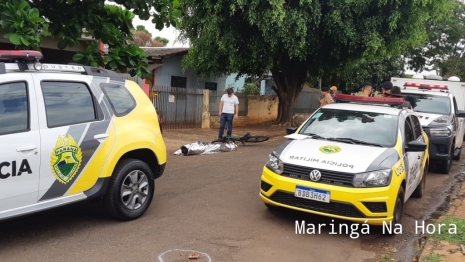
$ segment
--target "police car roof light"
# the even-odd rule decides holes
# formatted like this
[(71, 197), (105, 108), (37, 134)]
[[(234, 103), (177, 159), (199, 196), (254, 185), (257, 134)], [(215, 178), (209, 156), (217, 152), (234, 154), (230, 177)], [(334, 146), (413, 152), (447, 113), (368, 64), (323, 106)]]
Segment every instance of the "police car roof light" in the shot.
[(404, 87), (414, 87), (420, 89), (426, 89), (431, 90), (435, 89), (440, 90), (448, 90), (448, 86), (446, 85), (440, 85), (424, 84), (408, 82), (404, 84)]
[(41, 59), (43, 59), (43, 55), (40, 51), (28, 50), (0, 50), (0, 60), (14, 60), (33, 61), (37, 61)]
[(383, 104), (396, 105), (400, 105), (404, 103), (406, 101), (402, 98), (395, 98), (375, 97), (367, 97), (350, 95), (340, 94), (336, 94), (336, 100), (339, 101), (354, 102), (358, 103), (375, 104)]

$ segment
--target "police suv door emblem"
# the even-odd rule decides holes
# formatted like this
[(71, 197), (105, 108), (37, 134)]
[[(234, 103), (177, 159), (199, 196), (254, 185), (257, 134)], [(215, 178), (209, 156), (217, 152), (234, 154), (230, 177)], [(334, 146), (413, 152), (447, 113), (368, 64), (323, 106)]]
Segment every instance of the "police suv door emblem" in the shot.
[(341, 151), (341, 148), (339, 146), (333, 145), (326, 145), (328, 146), (323, 146), (319, 148), (320, 151), (326, 154), (330, 154), (337, 153)]
[(315, 182), (320, 180), (321, 178), (321, 172), (318, 170), (313, 170), (311, 171), (309, 176), (310, 180), (315, 181)]
[(82, 153), (81, 149), (78, 144), (75, 140), (71, 135), (67, 134), (58, 137), (55, 148), (52, 153), (50, 162), (52, 171), (57, 180), (62, 183), (65, 184), (72, 180), (72, 179), (77, 173), (82, 162)]

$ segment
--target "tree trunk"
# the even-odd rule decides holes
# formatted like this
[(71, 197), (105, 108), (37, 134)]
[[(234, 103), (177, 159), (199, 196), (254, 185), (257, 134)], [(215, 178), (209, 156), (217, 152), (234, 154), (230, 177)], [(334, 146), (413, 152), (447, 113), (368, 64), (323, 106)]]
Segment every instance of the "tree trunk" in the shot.
[[(275, 123), (281, 126), (297, 126), (297, 124), (294, 120), (294, 107), (295, 101), (301, 92), (306, 79), (308, 66), (307, 66), (306, 62), (300, 61), (296, 59), (282, 58), (275, 61), (273, 68), (271, 70), (276, 86), (275, 91), (279, 99), (278, 108), (278, 116)], [(308, 101), (308, 106), (310, 106), (310, 101)]]

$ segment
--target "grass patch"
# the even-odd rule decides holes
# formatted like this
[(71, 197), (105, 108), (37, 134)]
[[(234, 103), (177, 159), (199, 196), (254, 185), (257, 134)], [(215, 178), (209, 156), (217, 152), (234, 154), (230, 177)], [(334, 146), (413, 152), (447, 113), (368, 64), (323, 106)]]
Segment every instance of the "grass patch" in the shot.
[[(463, 219), (451, 216), (448, 216), (442, 221), (438, 224), (444, 224), (446, 225), (441, 227), (441, 232), (439, 232), (439, 225), (436, 225), (436, 231), (433, 235), (433, 237), (440, 240), (444, 240), (450, 243), (457, 244), (465, 244), (465, 219)], [(453, 226), (450, 225), (455, 225), (455, 229)]]
[(394, 259), (388, 255), (383, 255), (382, 259), (381, 257), (381, 262), (390, 262), (394, 261)]
[(422, 260), (420, 261), (422, 262), (442, 262), (441, 258), (443, 255), (436, 253), (433, 252), (429, 254)]

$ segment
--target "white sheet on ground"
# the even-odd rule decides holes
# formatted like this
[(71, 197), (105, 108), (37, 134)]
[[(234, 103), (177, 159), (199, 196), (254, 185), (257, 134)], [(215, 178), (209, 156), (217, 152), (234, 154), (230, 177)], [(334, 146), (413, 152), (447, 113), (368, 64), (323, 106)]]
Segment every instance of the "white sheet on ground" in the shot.
[(233, 142), (219, 143), (210, 143), (198, 141), (191, 143), (183, 146), (172, 154), (177, 155), (185, 156), (192, 155), (198, 155), (215, 154), (225, 152), (235, 151), (238, 145)]

